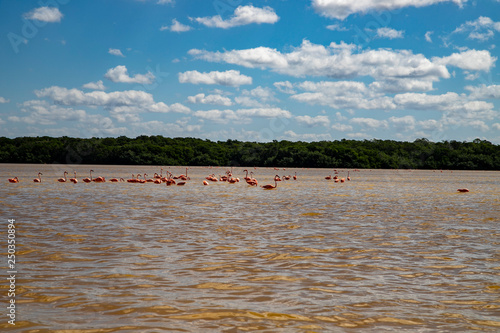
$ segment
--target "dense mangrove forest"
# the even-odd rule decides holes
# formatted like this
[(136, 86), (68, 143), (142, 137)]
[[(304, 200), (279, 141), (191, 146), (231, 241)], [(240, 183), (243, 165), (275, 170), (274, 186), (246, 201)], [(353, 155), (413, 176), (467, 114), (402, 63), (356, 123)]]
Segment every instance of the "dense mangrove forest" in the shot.
[(122, 136), (114, 138), (93, 138), (47, 137), (24, 137), (12, 138), (0, 137), (0, 163), (33, 163), (151, 165), (229, 166), (292, 167), (331, 168), (439, 169), (476, 170), (500, 170), (500, 146), (484, 140), (477, 139), (471, 142), (448, 141), (432, 142), (422, 138), (411, 142), (404, 142), (388, 140), (348, 140), (309, 142), (276, 141), (268, 142), (245, 142), (234, 140), (214, 141), (192, 138), (171, 138), (160, 136), (141, 136), (134, 138)]

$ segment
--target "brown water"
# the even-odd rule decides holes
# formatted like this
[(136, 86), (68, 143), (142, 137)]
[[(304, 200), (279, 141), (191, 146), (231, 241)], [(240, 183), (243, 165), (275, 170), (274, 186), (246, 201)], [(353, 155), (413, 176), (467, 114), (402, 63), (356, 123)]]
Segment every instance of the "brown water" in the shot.
[[(17, 228), (16, 326), (9, 325), (6, 314), (8, 282), (1, 282), (0, 330), (23, 332), (247, 332), (403, 332), (458, 332), (475, 330), (493, 332), (500, 331), (500, 172), (360, 170), (350, 172), (351, 181), (336, 183), (324, 179), (332, 170), (310, 169), (279, 170), (280, 175), (297, 173), (299, 179), (280, 182), (276, 190), (249, 187), (245, 182), (201, 184), (206, 174), (224, 174), (225, 168), (189, 168), (190, 181), (183, 187), (151, 184), (111, 183), (85, 183), (81, 181), (92, 167), (95, 176), (131, 178), (131, 174), (160, 172), (159, 168), (147, 166), (114, 166), (0, 165), (0, 198), (3, 222), (0, 233), (2, 263), (0, 276), (7, 276), (7, 219), (15, 219)], [(270, 183), (277, 170), (260, 168), (255, 171), (259, 184)], [(79, 184), (56, 182), (65, 170), (78, 172)], [(32, 182), (39, 170), (44, 174), (40, 184)], [(184, 167), (169, 167), (174, 174), (185, 173)], [(6, 180), (17, 175), (22, 182), (13, 185)], [(234, 168), (235, 175), (244, 178), (243, 168)], [(470, 189), (468, 193), (457, 193), (462, 186)], [(345, 169), (338, 176), (347, 177)]]

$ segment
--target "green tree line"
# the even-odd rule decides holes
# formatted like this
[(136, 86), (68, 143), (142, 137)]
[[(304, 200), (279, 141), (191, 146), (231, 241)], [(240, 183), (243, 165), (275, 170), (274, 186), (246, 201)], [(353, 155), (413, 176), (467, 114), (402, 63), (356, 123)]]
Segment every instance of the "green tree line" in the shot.
[(480, 170), (500, 170), (500, 146), (484, 140), (477, 139), (471, 142), (448, 141), (432, 142), (425, 139), (418, 139), (413, 142), (404, 142), (389, 140), (348, 140), (309, 142), (274, 141), (265, 143), (236, 141), (238, 140), (214, 141), (192, 138), (169, 138), (161, 136), (140, 136), (135, 138), (121, 137), (113, 138), (29, 137), (8, 138), (0, 136), (0, 163), (39, 163), (90, 164), (143, 165), (235, 166), (336, 168), (437, 169)]

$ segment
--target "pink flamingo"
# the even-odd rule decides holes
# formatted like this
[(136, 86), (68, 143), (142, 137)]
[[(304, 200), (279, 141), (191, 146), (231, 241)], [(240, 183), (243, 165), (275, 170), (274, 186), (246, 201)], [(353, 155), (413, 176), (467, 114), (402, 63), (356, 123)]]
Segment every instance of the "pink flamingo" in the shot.
[(144, 178), (146, 181), (147, 182), (154, 182), (154, 179), (146, 179), (147, 174), (144, 174)]
[(167, 178), (165, 182), (167, 186), (170, 186), (176, 184), (175, 180), (174, 180), (171, 178), (172, 174), (171, 172), (167, 171)]
[(60, 178), (59, 177), (58, 182), (66, 182), (67, 180), (67, 176), (65, 176), (69, 173), (66, 171), (64, 171), (64, 178)]
[(12, 183), (18, 183), (19, 181), (18, 177), (16, 177), (8, 179), (9, 182)]
[(132, 175), (132, 178), (131, 179), (127, 179), (127, 182), (133, 183), (137, 182), (137, 179), (133, 177), (135, 177), (133, 173)]
[(33, 179), (33, 182), (40, 183), (41, 183), (41, 177), (42, 173), (40, 171), (38, 174), (38, 178)]
[(261, 185), (262, 188), (268, 190), (277, 188), (277, 179), (279, 179), (279, 176), (276, 175), (274, 179), (275, 183), (275, 185), (268, 184), (266, 185)]
[(210, 175), (206, 177), (205, 178), (205, 179), (210, 181), (217, 182), (217, 179), (213, 173), (212, 175)]
[(186, 174), (184, 175), (182, 174), (176, 177), (173, 177), (173, 179), (189, 180), (191, 179), (187, 176), (188, 174), (188, 169), (186, 166)]
[(115, 182), (125, 182), (125, 180), (126, 179), (122, 178), (117, 179), (119, 178), (113, 178), (108, 181)]
[(76, 184), (77, 182), (78, 184), (78, 181), (76, 177), (76, 171), (74, 171), (74, 178), (70, 178), (70, 181)]
[(246, 181), (248, 185), (249, 184), (251, 186), (256, 186), (258, 185), (258, 181), (254, 178), (253, 177), (253, 172), (251, 172), (251, 177)]
[(92, 175), (93, 170), (90, 170), (90, 178), (84, 178), (83, 181), (87, 183), (90, 183), (92, 180), (93, 182)]
[(101, 176), (98, 177), (93, 179), (92, 181), (97, 182), (105, 182), (105, 178)]

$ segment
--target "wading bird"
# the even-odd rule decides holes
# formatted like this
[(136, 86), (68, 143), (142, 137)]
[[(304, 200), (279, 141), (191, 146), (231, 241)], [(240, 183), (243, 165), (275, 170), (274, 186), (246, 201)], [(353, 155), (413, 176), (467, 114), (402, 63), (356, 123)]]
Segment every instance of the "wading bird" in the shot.
[(123, 178), (118, 178), (120, 179), (114, 178), (110, 179), (109, 181), (113, 182), (117, 182), (121, 181), (119, 182), (123, 182), (126, 180)]
[(89, 183), (93, 180), (92, 178), (92, 174), (93, 170), (90, 170), (90, 178), (84, 178), (83, 181), (87, 183)]
[(134, 183), (138, 182), (138, 179), (137, 178), (133, 178), (135, 177), (133, 173), (132, 175), (132, 178), (131, 179), (127, 179), (127, 182)]
[(189, 180), (190, 178), (188, 176), (188, 168), (186, 168), (186, 174), (184, 175), (182, 174), (176, 177), (173, 177), (173, 179)]
[(166, 186), (170, 186), (176, 184), (175, 180), (174, 180), (171, 178), (172, 174), (171, 172), (167, 171), (167, 178), (165, 182), (166, 184)]
[(248, 185), (252, 186), (256, 186), (258, 185), (258, 181), (254, 178), (253, 177), (253, 172), (251, 172), (251, 177), (247, 180), (246, 181)]
[(9, 182), (12, 183), (18, 183), (19, 181), (18, 177), (16, 177), (8, 179)]
[(101, 176), (98, 177), (91, 180), (94, 182), (105, 182), (105, 178)]
[(64, 171), (64, 178), (60, 178), (59, 177), (58, 182), (66, 182), (67, 180), (67, 176), (65, 176), (69, 173), (66, 171)]
[(33, 182), (40, 183), (41, 183), (41, 177), (42, 173), (40, 171), (38, 174), (38, 178), (33, 179)]
[(275, 185), (274, 186), (270, 184), (260, 186), (264, 189), (268, 190), (277, 188), (277, 179), (279, 179), (279, 177), (277, 174), (274, 179), (275, 183)]

